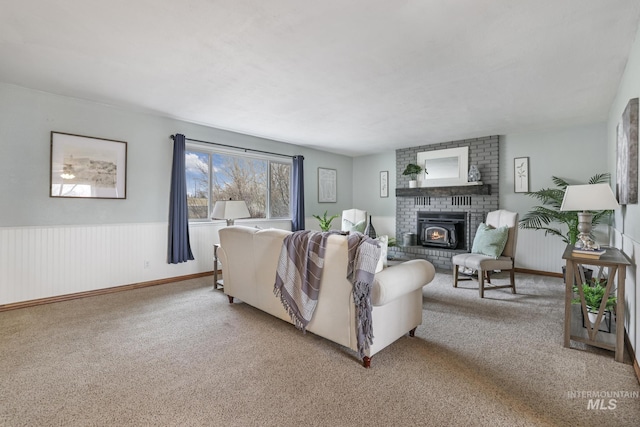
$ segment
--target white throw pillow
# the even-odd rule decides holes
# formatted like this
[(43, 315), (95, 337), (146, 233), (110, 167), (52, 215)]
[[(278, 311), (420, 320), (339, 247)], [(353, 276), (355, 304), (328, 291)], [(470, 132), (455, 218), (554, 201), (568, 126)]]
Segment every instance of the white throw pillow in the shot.
[(376, 267), (376, 273), (383, 270), (388, 265), (387, 261), (388, 247), (388, 235), (383, 235), (374, 240), (379, 241), (379, 246), (381, 250), (380, 257), (378, 263)]

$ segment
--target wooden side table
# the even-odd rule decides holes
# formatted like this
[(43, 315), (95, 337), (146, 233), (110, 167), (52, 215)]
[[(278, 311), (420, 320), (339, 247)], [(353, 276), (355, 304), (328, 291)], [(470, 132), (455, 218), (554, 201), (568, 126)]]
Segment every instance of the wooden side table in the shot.
[(218, 271), (220, 266), (221, 268), (221, 263), (219, 262), (218, 255), (218, 249), (220, 248), (220, 244), (214, 244), (214, 259), (213, 257), (214, 265), (214, 289), (223, 289), (224, 287), (223, 283), (223, 279), (219, 279), (219, 276)]
[[(606, 349), (615, 352), (615, 360), (623, 363), (624, 349), (624, 299), (626, 267), (632, 264), (623, 252), (616, 248), (606, 248), (606, 252), (598, 259), (594, 259), (577, 256), (572, 253), (574, 246), (568, 244), (562, 257), (566, 262), (565, 284), (566, 288), (565, 299), (564, 346), (569, 348), (571, 340)], [(594, 325), (589, 321), (582, 287), (578, 286), (579, 294), (581, 301), (580, 307), (585, 320), (585, 329), (580, 324), (578, 328), (572, 328), (572, 299), (574, 282), (582, 284), (580, 265), (598, 266), (601, 270), (607, 267), (608, 273), (605, 294)], [(615, 340), (597, 340), (600, 325), (605, 316), (605, 303), (612, 289), (617, 272), (617, 300), (615, 310), (616, 317), (615, 328)]]

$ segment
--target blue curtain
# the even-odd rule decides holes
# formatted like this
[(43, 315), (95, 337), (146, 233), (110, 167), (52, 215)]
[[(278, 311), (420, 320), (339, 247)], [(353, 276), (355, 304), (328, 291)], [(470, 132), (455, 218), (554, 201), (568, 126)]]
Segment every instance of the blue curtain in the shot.
[(299, 231), (305, 229), (304, 189), (304, 176), (303, 165), (304, 157), (300, 155), (293, 157), (293, 187), (291, 204), (292, 206), (292, 231)]
[(176, 264), (190, 260), (194, 260), (190, 245), (188, 223), (188, 214), (186, 184), (185, 149), (185, 136), (181, 134), (175, 134), (174, 139), (173, 158), (170, 197), (169, 225), (168, 248), (168, 263)]

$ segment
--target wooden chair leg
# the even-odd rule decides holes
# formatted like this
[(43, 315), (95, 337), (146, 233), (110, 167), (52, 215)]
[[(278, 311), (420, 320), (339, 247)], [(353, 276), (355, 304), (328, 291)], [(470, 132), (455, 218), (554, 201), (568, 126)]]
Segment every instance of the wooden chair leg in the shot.
[(458, 266), (454, 264), (453, 267), (453, 287), (456, 288), (457, 288), (458, 282)]
[(489, 270), (487, 270), (486, 273), (486, 282), (490, 284), (491, 283), (490, 279), (490, 275), (491, 271)]
[(515, 273), (514, 269), (511, 269), (510, 272), (510, 280), (512, 292), (514, 294), (516, 294), (515, 277)]
[(484, 273), (482, 270), (478, 270), (479, 293), (480, 298), (484, 298), (484, 277), (485, 279)]

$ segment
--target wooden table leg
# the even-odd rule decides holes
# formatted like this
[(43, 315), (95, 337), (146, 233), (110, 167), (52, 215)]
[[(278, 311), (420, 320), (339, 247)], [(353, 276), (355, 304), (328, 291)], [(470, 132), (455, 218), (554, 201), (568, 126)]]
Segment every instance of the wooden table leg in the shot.
[(565, 308), (564, 331), (564, 347), (569, 349), (570, 345), (571, 323), (571, 302), (572, 292), (574, 277), (574, 263), (569, 260), (566, 261), (565, 278)]
[(615, 360), (618, 362), (623, 362), (624, 356), (624, 329), (625, 315), (624, 292), (626, 273), (626, 267), (621, 265), (618, 269), (617, 296), (616, 309), (616, 341)]

